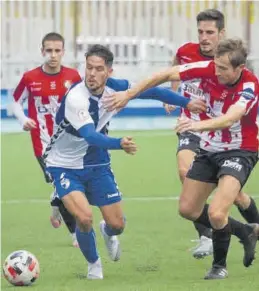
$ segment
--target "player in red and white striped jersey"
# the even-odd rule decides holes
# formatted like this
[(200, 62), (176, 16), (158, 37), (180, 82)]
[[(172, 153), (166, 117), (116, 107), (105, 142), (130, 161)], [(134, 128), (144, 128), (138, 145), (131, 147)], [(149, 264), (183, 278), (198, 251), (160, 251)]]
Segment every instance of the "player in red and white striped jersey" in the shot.
[[(255, 258), (255, 251), (259, 233), (259, 223), (244, 224), (228, 216), (230, 209), (249, 177), (258, 160), (258, 142), (257, 138), (258, 130), (256, 123), (259, 93), (259, 81), (253, 74), (245, 68), (247, 56), (247, 51), (241, 40), (227, 39), (219, 42), (215, 52), (214, 61), (207, 61), (187, 64), (170, 68), (140, 82), (125, 92), (117, 92), (105, 98), (106, 108), (112, 111), (124, 107), (128, 101), (147, 89), (169, 81), (183, 81), (201, 78), (200, 88), (203, 92), (208, 107), (206, 120), (196, 121), (186, 118), (181, 118), (175, 130), (180, 133), (188, 131), (199, 132), (207, 131), (201, 138), (202, 149), (195, 159), (184, 181), (179, 203), (179, 213), (187, 219), (197, 222), (213, 229), (213, 252), (214, 258), (211, 269), (204, 279), (222, 279), (227, 278), (226, 260), (230, 243), (231, 234), (236, 235), (244, 246), (244, 254), (243, 263), (245, 267), (249, 267)], [(206, 204), (207, 199), (214, 189), (216, 190), (210, 204)]]
[[(60, 104), (62, 98), (72, 84), (81, 81), (81, 78), (76, 70), (61, 65), (61, 61), (64, 54), (64, 38), (59, 34), (53, 32), (46, 35), (42, 41), (42, 55), (44, 58), (44, 64), (32, 70), (25, 72), (13, 94), (14, 100), (12, 104), (13, 112), (23, 127), (24, 131), (30, 131), (34, 153), (44, 173), (46, 182), (51, 182), (49, 177), (45, 173), (45, 165), (42, 156), (47, 145), (56, 127), (55, 120), (55, 116)], [(51, 202), (52, 208), (51, 222), (54, 227), (59, 227), (61, 222), (60, 213), (63, 219), (72, 235), (73, 245), (77, 246), (77, 241), (75, 235), (75, 222), (73, 217), (68, 213), (59, 199), (54, 194)], [(28, 116), (25, 116), (22, 105), (26, 100), (28, 103)]]
[[(197, 16), (198, 35), (199, 43), (188, 43), (180, 47), (177, 52), (173, 62), (174, 65), (179, 65), (196, 62), (213, 60), (216, 47), (219, 41), (224, 38), (225, 33), (224, 20), (224, 15), (219, 11), (215, 9), (207, 9), (207, 10), (200, 12)], [(183, 183), (190, 166), (199, 150), (200, 146), (200, 132), (185, 132), (183, 133), (178, 133), (179, 144), (177, 151), (177, 155), (178, 171), (181, 182)], [(244, 192), (240, 192), (236, 199), (235, 204), (243, 217), (249, 222), (255, 222), (259, 223), (259, 214), (254, 200), (245, 193)], [(193, 256), (196, 258), (201, 258), (212, 253), (213, 250), (211, 236), (211, 229), (207, 228), (200, 224), (194, 222), (194, 225), (199, 234), (200, 239), (198, 245), (192, 249)], [(192, 99), (199, 98), (204, 98), (204, 97), (200, 88), (200, 78), (180, 83), (181, 94)], [(186, 109), (181, 109), (181, 117), (186, 117), (196, 121), (207, 119), (206, 114), (196, 114), (192, 113)], [(165, 108), (168, 113), (175, 108), (173, 106), (164, 104)], [(172, 82), (172, 86), (174, 90), (176, 90), (180, 82)]]

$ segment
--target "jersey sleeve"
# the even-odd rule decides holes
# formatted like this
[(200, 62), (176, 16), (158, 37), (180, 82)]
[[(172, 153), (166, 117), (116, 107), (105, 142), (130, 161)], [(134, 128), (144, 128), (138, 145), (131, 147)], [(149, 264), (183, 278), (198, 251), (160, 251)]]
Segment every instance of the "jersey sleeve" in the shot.
[(179, 66), (179, 72), (181, 81), (184, 81), (199, 78), (207, 78), (214, 77), (214, 67), (211, 61), (199, 61), (201, 62), (190, 63), (184, 64)]
[(243, 84), (243, 87), (241, 91), (237, 92), (234, 98), (236, 99), (236, 100), (235, 104), (240, 106), (244, 108), (247, 115), (251, 109), (257, 104), (258, 104), (258, 100), (259, 96), (258, 88), (256, 88), (256, 84), (253, 82), (247, 82)]
[(83, 96), (72, 90), (68, 93), (68, 94), (66, 98), (64, 116), (65, 114), (65, 119), (69, 121), (72, 126), (77, 130), (85, 125), (93, 123), (93, 121), (90, 115), (89, 110), (89, 101), (84, 98)]
[(21, 104), (23, 104), (26, 99), (28, 99), (29, 95), (29, 91), (28, 91), (26, 79), (25, 75), (23, 75), (23, 76), (13, 93), (13, 97), (15, 102), (17, 102)]
[(107, 86), (115, 91), (125, 91), (131, 87), (132, 85), (129, 81), (125, 79), (121, 79), (109, 78), (107, 81), (106, 86)]

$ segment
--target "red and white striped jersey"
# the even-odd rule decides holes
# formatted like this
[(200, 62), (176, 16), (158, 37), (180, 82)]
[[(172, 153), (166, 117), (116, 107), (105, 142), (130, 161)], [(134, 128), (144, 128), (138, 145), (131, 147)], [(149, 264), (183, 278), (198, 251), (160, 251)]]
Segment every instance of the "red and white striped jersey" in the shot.
[(37, 157), (42, 155), (53, 133), (55, 125), (55, 116), (60, 104), (62, 98), (72, 84), (81, 81), (81, 78), (76, 70), (74, 69), (62, 66), (60, 72), (56, 74), (48, 74), (43, 71), (42, 67), (38, 67), (25, 73), (20, 81), (13, 94), (15, 102), (19, 102), (21, 105), (27, 98), (28, 102), (28, 117), (32, 119), (36, 122), (37, 126), (35, 129), (31, 130), (31, 135), (34, 152)]
[[(183, 64), (196, 62), (213, 60), (213, 57), (208, 57), (201, 54), (200, 47), (198, 43), (186, 43), (177, 50), (176, 56), (177, 62), (181, 65)], [(188, 98), (195, 99), (199, 98), (203, 98), (203, 97), (200, 93), (199, 87), (200, 83), (200, 79), (198, 78), (199, 79), (190, 80), (182, 83), (180, 87), (180, 91), (182, 95)], [(181, 117), (185, 117), (198, 121), (203, 119), (204, 115), (192, 113), (188, 109), (182, 108), (181, 109)], [(200, 134), (195, 132), (195, 136)]]
[(214, 152), (223, 151), (234, 149), (242, 149), (257, 152), (258, 148), (258, 139), (257, 141), (258, 128), (256, 124), (256, 120), (258, 107), (259, 89), (259, 81), (253, 73), (246, 69), (244, 69), (240, 78), (236, 84), (232, 86), (220, 85), (215, 74), (215, 65), (214, 61), (205, 61), (180, 66), (180, 76), (181, 80), (185, 81), (197, 78), (200, 78), (200, 83), (199, 87), (200, 93), (206, 101), (207, 107), (207, 112), (203, 114), (205, 119), (217, 117), (224, 115), (232, 105), (237, 104), (245, 108), (246, 114), (242, 117), (240, 121), (235, 122), (231, 127), (220, 130), (202, 132), (201, 137), (201, 142), (200, 147), (206, 150)]

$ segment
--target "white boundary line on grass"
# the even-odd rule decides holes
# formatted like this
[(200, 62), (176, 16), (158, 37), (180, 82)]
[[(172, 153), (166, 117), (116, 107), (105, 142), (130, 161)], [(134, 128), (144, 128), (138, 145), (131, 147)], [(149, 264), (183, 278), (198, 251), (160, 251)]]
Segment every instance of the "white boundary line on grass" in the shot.
[[(179, 196), (170, 196), (153, 197), (149, 196), (151, 197), (127, 197), (123, 198), (123, 201), (142, 201), (146, 202), (159, 201), (166, 201), (170, 200), (175, 201), (179, 200)], [(2, 200), (0, 203), (3, 204), (32, 204), (49, 203), (50, 201), (51, 200), (43, 199), (28, 199), (22, 200), (18, 199), (16, 200)], [(259, 196), (258, 194), (253, 194), (255, 195), (249, 195), (253, 198), (258, 200)]]

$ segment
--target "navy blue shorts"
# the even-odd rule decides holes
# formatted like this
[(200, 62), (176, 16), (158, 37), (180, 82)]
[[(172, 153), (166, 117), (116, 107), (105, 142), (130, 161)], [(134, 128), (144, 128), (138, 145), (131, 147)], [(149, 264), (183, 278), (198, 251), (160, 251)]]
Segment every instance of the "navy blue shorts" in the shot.
[(83, 169), (70, 169), (54, 167), (48, 167), (47, 170), (50, 174), (52, 178), (58, 195), (60, 199), (66, 195), (73, 191), (80, 191), (85, 193), (87, 199), (90, 205), (99, 206), (103, 206), (112, 204), (121, 201), (121, 194), (119, 190), (112, 171), (110, 166), (105, 166), (91, 167)]

